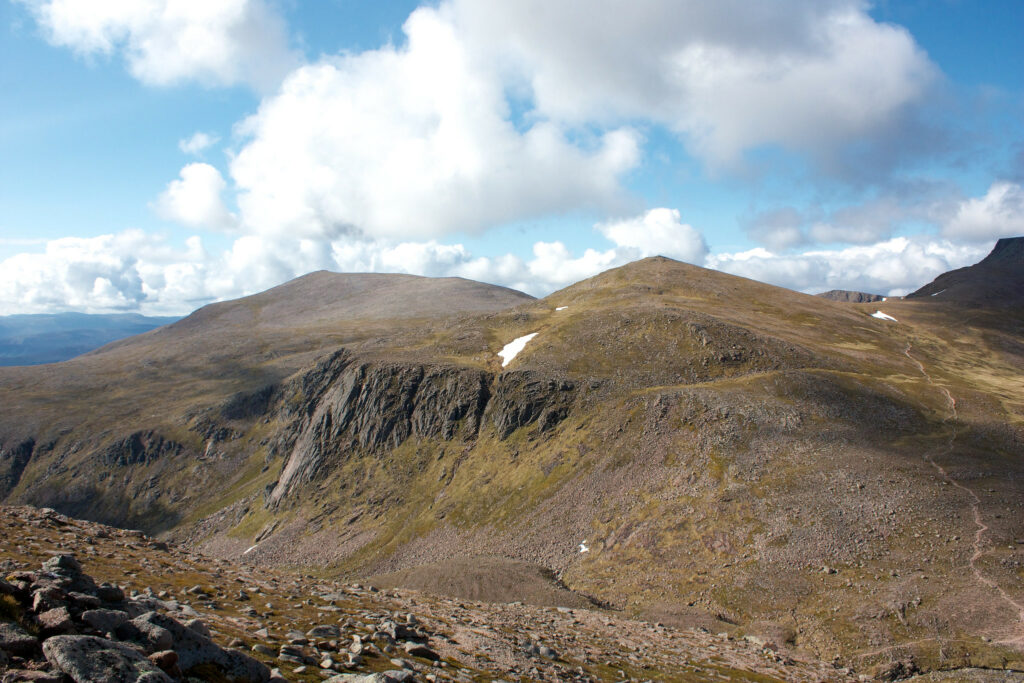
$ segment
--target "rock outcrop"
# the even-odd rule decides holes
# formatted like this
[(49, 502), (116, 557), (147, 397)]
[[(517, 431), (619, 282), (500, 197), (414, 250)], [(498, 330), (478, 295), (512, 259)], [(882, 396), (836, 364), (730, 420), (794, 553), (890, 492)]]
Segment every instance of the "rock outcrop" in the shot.
[(882, 295), (846, 290), (830, 290), (816, 295), (816, 296), (838, 302), (857, 303), (861, 303), (881, 301), (885, 299)]
[[(236, 682), (265, 683), (270, 680), (270, 669), (243, 652), (223, 648), (214, 643), (206, 629), (181, 623), (177, 618), (151, 610), (158, 601), (147, 599), (126, 599), (122, 590), (108, 584), (99, 585), (85, 573), (75, 556), (62, 554), (45, 561), (39, 571), (18, 571), (9, 575), (10, 582), (0, 581), (0, 592), (15, 599), (17, 608), (7, 602), (4, 619), (14, 617), (15, 621), (0, 621), (0, 669), (11, 668), (11, 680), (41, 680), (37, 676), (46, 675), (59, 682), (65, 676), (76, 682), (170, 683), (196, 672), (203, 680), (212, 675), (217, 679)], [(46, 664), (51, 668), (47, 675), (39, 672)]]
[(340, 461), (354, 454), (370, 454), (397, 448), (410, 437), (468, 442), (475, 440), (485, 424), (491, 424), (502, 440), (518, 429), (535, 423), (540, 431), (546, 431), (566, 418), (576, 397), (574, 383), (528, 371), (517, 371), (497, 374), (465, 366), (382, 363), (359, 360), (342, 350), (296, 381), (287, 392), (283, 413), (293, 415), (297, 422), (285, 432), (295, 435), (283, 473), (269, 496), (269, 503), (278, 504), (295, 485), (315, 480)]
[(110, 445), (104, 452), (102, 456), (102, 462), (107, 465), (124, 466), (149, 463), (160, 458), (177, 455), (185, 449), (182, 445), (153, 431), (142, 431), (133, 433), (127, 437)]
[(36, 443), (34, 439), (29, 438), (7, 449), (0, 449), (0, 499), (4, 498), (18, 483), (32, 456)]

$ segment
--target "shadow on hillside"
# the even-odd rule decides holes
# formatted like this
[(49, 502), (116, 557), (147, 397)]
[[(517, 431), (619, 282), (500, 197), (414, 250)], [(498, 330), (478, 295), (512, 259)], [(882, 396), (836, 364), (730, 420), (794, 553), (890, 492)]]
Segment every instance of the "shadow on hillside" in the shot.
[(158, 502), (146, 502), (128, 497), (119, 492), (111, 490), (102, 490), (94, 486), (86, 485), (67, 489), (44, 487), (34, 491), (26, 497), (29, 504), (38, 507), (48, 507), (70, 517), (83, 519), (121, 528), (141, 530), (149, 535), (154, 536), (174, 528), (181, 520), (181, 515)]

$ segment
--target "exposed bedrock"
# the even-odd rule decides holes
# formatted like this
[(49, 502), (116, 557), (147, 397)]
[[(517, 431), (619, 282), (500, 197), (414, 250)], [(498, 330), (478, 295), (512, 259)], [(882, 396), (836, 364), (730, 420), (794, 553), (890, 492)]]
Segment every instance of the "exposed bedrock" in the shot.
[(351, 356), (339, 352), (293, 383), (290, 401), (286, 401), (284, 412), (296, 417), (300, 422), (286, 431), (296, 435), (280, 479), (269, 496), (269, 504), (278, 504), (294, 486), (317, 479), (336, 463), (354, 453), (374, 453), (396, 448), (411, 437), (472, 442), (489, 423), (503, 439), (519, 428), (534, 424), (543, 432), (567, 417), (575, 397), (573, 382), (541, 376), (527, 370), (494, 375), (481, 369), (450, 365), (401, 364), (354, 361)]

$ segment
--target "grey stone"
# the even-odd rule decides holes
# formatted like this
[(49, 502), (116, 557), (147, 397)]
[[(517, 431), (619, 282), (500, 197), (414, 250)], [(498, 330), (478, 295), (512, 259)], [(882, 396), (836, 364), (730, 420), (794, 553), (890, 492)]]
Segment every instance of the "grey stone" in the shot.
[(139, 636), (133, 637), (123, 626), (116, 631), (120, 637), (138, 642), (143, 645), (148, 653), (164, 650), (173, 649), (175, 642), (172, 632), (148, 618), (157, 613), (147, 612), (131, 620), (126, 626), (130, 625), (136, 629)]
[(108, 584), (102, 584), (96, 588), (96, 595), (101, 601), (115, 603), (124, 601), (125, 597), (124, 593), (119, 587)]
[(440, 659), (439, 654), (425, 645), (412, 642), (407, 642), (404, 646), (404, 650), (408, 655), (428, 659), (432, 661), (436, 661)]
[(305, 635), (312, 638), (336, 638), (340, 636), (340, 630), (337, 626), (331, 625), (318, 625), (311, 629)]
[(128, 621), (128, 615), (124, 612), (118, 610), (100, 609), (84, 611), (81, 616), (81, 620), (89, 626), (103, 633), (109, 633)]
[(35, 648), (38, 643), (37, 639), (18, 624), (7, 622), (0, 622), (0, 649), (8, 652), (12, 654), (20, 654), (29, 652)]
[(184, 626), (208, 638), (212, 637), (209, 629), (204, 622), (199, 619), (191, 619), (185, 622), (184, 621)]
[(172, 683), (172, 679), (151, 662), (128, 646), (93, 636), (68, 636), (53, 636), (44, 642), (43, 651), (48, 662), (78, 683)]
[(160, 649), (173, 649), (179, 654), (179, 667), (185, 672), (194, 667), (203, 664), (211, 664), (223, 670), (228, 678), (255, 683), (266, 683), (270, 677), (270, 671), (266, 666), (248, 655), (239, 651), (221, 648), (208, 638), (187, 627), (170, 617), (152, 611), (133, 620), (133, 624), (144, 622), (172, 633), (173, 647)]
[(404, 683), (415, 680), (415, 676), (412, 671), (404, 670), (391, 670), (370, 674), (339, 674), (326, 679), (326, 683)]
[(37, 619), (40, 627), (44, 634), (70, 633), (74, 631), (74, 625), (70, 613), (66, 607), (60, 607), (48, 610), (38, 615)]
[(53, 557), (42, 564), (44, 571), (67, 574), (79, 574), (83, 571), (80, 564), (74, 556), (69, 554), (62, 554)]

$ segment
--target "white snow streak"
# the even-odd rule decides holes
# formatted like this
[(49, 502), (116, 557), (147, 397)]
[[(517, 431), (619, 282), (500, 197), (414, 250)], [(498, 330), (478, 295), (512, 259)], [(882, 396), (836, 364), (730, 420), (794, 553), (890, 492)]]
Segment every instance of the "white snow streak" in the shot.
[(559, 307), (557, 307), (556, 306), (555, 311), (560, 311), (564, 310), (568, 308), (568, 306), (563, 306)]
[(895, 322), (899, 322), (895, 318), (891, 316), (886, 314), (879, 310), (872, 314), (871, 317)]
[(932, 297), (936, 296), (946, 291), (946, 289), (941, 290), (941, 291), (931, 294)]
[(539, 333), (535, 332), (518, 338), (507, 344), (497, 354), (503, 358), (502, 367), (506, 367), (523, 349), (527, 343)]
[(589, 552), (590, 548), (586, 545), (587, 541), (585, 540), (579, 544), (579, 551), (580, 553), (584, 553)]
[(258, 544), (250, 547), (243, 552), (243, 556), (244, 555), (248, 554), (258, 548)]

